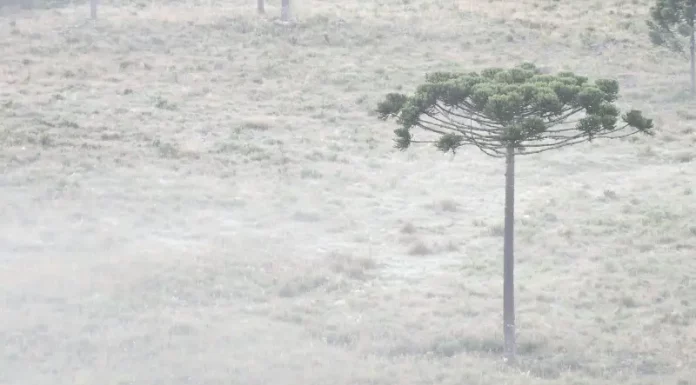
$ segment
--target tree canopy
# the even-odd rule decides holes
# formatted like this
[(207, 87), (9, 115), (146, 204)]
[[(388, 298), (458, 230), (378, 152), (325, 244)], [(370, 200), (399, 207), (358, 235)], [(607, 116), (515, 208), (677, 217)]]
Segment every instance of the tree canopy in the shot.
[[(533, 64), (525, 63), (509, 69), (490, 68), (478, 73), (435, 72), (426, 76), (426, 81), (410, 96), (399, 93), (389, 93), (376, 109), (380, 119), (395, 118), (400, 127), (394, 131), (396, 148), (404, 150), (412, 143), (433, 143), (443, 152), (454, 151), (466, 144), (474, 145), (486, 154), (497, 157), (505, 157), (508, 147), (513, 147), (518, 154), (538, 153), (599, 138), (619, 138), (639, 133), (652, 134), (652, 120), (644, 118), (640, 111), (632, 110), (622, 115), (614, 103), (618, 98), (619, 86), (617, 81), (604, 79), (589, 82), (588, 78), (569, 72), (561, 72), (555, 75), (544, 74)], [(415, 140), (411, 131), (415, 127), (441, 135), (435, 141)]]
[(655, 4), (650, 10), (650, 19), (645, 21), (649, 28), (649, 36), (653, 44), (664, 47), (676, 52), (685, 53), (684, 46), (685, 41), (692, 36), (694, 23), (694, 9), (696, 6), (696, 0), (657, 0)]

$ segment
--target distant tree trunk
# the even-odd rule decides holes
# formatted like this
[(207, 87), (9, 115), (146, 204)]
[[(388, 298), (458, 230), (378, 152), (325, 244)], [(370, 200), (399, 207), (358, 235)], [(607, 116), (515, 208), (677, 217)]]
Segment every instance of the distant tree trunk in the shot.
[(281, 5), (281, 20), (284, 21), (289, 21), (290, 17), (290, 0), (282, 0)]
[(97, 18), (97, 6), (98, 0), (90, 0), (90, 7), (91, 19), (93, 19), (93, 20)]
[(694, 31), (694, 22), (692, 18), (691, 25), (690, 48), (690, 65), (691, 87), (691, 95), (692, 97), (696, 95), (696, 37)]
[(264, 14), (265, 12), (264, 0), (257, 0), (257, 12), (260, 14)]
[(515, 171), (515, 149), (513, 145), (508, 145), (506, 157), (505, 200), (504, 243), (504, 291), (503, 295), (504, 303), (504, 354), (509, 364), (515, 362), (516, 350), (514, 286), (514, 215)]

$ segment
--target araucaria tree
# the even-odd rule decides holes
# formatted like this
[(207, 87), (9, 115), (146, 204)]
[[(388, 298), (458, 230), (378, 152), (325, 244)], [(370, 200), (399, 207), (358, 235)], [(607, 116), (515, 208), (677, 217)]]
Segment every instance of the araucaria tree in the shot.
[[(594, 82), (570, 72), (561, 72), (555, 75), (543, 74), (532, 64), (526, 63), (509, 69), (491, 68), (478, 73), (462, 73), (440, 72), (427, 75), (425, 83), (419, 86), (412, 96), (390, 92), (377, 108), (380, 119), (395, 118), (400, 127), (396, 131), (395, 147), (403, 151), (413, 143), (433, 143), (436, 148), (446, 153), (471, 144), (489, 156), (506, 158), (504, 229), (504, 256), (503, 321), (505, 358), (511, 363), (515, 360), (514, 261), (514, 211), (515, 159), (517, 155), (528, 155), (561, 148), (600, 138), (620, 138), (639, 133), (652, 135), (652, 120), (644, 118), (640, 111), (632, 110), (622, 115), (615, 105), (620, 90), (616, 80), (598, 80)], [(432, 138), (415, 140), (413, 129), (421, 129)]]
[(691, 96), (696, 95), (696, 38), (694, 29), (696, 5), (696, 0), (656, 0), (656, 4), (650, 8), (650, 19), (646, 21), (649, 28), (649, 36), (653, 44), (664, 47), (670, 50), (681, 54), (685, 54), (685, 45), (688, 40), (689, 47), (690, 66), (691, 84)]

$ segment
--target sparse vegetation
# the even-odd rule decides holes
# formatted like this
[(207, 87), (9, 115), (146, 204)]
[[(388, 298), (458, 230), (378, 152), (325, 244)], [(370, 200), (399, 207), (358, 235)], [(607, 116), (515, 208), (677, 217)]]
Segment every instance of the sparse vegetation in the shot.
[[(376, 2), (310, 0), (293, 2), (292, 23), (278, 23), (281, 0), (266, 1), (267, 18), (258, 15), (253, 2), (184, 0), (99, 2), (99, 19), (90, 21), (88, 1), (65, 2), (52, 9), (37, 0), (34, 9), (0, 8), (0, 147), (1, 224), (0, 243), (0, 384), (257, 384), (414, 385), (418, 384), (693, 385), (695, 267), (694, 161), (686, 162), (694, 148), (693, 105), (673, 93), (689, 79), (683, 62), (651, 50), (645, 19), (654, 0), (445, 2), (388, 0)], [(517, 206), (518, 366), (502, 365), (501, 300), (502, 166), (473, 151), (464, 158), (430, 151), (393, 151), (390, 123), (380, 122), (370, 110), (388, 90), (411, 93), (426, 73), (480, 71), (493, 66), (510, 67), (522, 61), (536, 62), (551, 74), (567, 70), (594, 78), (617, 78), (622, 90), (621, 109), (633, 106), (654, 119), (660, 131), (654, 138), (588, 143), (519, 160)], [(419, 242), (430, 254), (408, 255)]]
[(427, 245), (423, 242), (421, 241), (416, 241), (410, 248), (408, 252), (409, 255), (418, 256), (423, 256), (433, 254), (433, 250)]

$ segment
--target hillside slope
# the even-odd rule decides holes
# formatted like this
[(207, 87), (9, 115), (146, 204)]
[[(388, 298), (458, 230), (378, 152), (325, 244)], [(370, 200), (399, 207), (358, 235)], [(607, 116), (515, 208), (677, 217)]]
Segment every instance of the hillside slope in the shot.
[[(296, 23), (285, 25), (255, 14), (253, 4), (220, 0), (200, 2), (103, 2), (98, 22), (89, 21), (87, 5), (48, 10), (3, 11), (0, 21), (0, 132), (3, 198), (0, 202), (0, 307), (0, 384), (381, 384), (691, 384), (696, 376), (696, 265), (694, 113), (686, 99), (688, 64), (650, 47), (644, 27), (648, 1), (472, 1), (446, 2), (387, 0), (378, 2), (303, 0)], [(473, 70), (530, 61), (554, 71), (566, 69), (590, 76), (618, 78), (622, 89), (621, 106), (641, 109), (656, 120), (657, 137), (595, 143), (519, 160), (517, 266), (521, 368), (511, 369), (501, 363), (503, 164), (472, 149), (452, 157), (423, 146), (403, 153), (392, 149), (392, 124), (379, 121), (371, 111), (386, 92), (414, 89), (428, 71)], [(279, 14), (276, 2), (267, 5), (269, 15)]]

